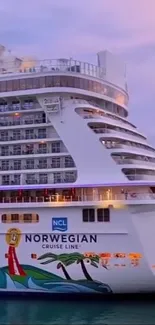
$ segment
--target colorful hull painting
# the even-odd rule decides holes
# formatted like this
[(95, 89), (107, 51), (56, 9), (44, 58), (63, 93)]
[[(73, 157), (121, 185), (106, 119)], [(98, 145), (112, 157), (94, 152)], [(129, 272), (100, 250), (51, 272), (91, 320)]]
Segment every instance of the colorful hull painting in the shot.
[[(0, 291), (23, 292), (27, 293), (34, 292), (44, 293), (99, 294), (106, 294), (135, 292), (146, 291), (155, 291), (155, 285), (154, 276), (144, 258), (142, 253), (136, 252), (128, 249), (133, 245), (139, 247), (133, 242), (129, 241), (129, 237), (118, 237), (117, 245), (109, 239), (109, 236), (105, 236), (98, 234), (56, 234), (50, 233), (46, 234), (22, 233), (20, 229), (16, 228), (11, 228), (7, 230), (6, 235), (1, 235), (1, 241), (3, 241), (1, 248), (3, 259), (0, 269)], [(107, 247), (111, 246), (110, 253), (102, 250), (103, 244)], [(113, 251), (116, 245), (119, 251)], [(119, 248), (126, 247), (126, 252)], [(91, 251), (85, 251), (88, 247)], [(94, 247), (97, 252), (93, 251)], [(124, 244), (126, 238), (126, 246)]]
[(109, 286), (103, 283), (92, 280), (87, 280), (83, 279), (79, 280), (67, 280), (63, 278), (52, 273), (47, 272), (35, 267), (27, 265), (22, 265), (22, 269), (25, 271), (25, 276), (15, 275), (10, 275), (8, 267), (4, 267), (0, 269), (0, 289), (6, 289), (12, 291), (20, 290), (25, 292), (26, 290), (32, 291), (36, 290), (38, 292), (43, 292), (41, 291), (52, 293), (97, 293), (106, 294), (113, 293)]
[[(20, 264), (16, 253), (16, 249), (19, 245), (21, 240), (21, 231), (16, 228), (10, 228), (6, 234), (6, 242), (8, 246), (8, 253), (5, 254), (5, 256), (8, 260), (8, 266), (0, 268), (0, 289), (4, 289), (12, 291), (20, 290), (25, 292), (26, 291), (33, 291), (57, 293), (102, 293), (106, 294), (112, 292), (111, 288), (106, 284), (97, 281), (93, 279), (88, 272), (84, 262), (89, 263), (93, 266), (97, 268), (99, 263), (99, 256), (92, 254), (89, 258), (83, 254), (78, 252), (61, 254), (56, 254), (51, 252), (47, 253), (41, 255), (37, 258), (36, 254), (31, 254), (32, 259), (35, 259), (37, 265), (39, 264), (46, 265), (56, 261), (57, 265), (57, 270), (61, 269), (64, 276), (65, 277), (61, 277), (55, 274), (31, 265), (22, 265)], [(76, 280), (72, 279), (67, 270), (67, 266), (74, 264), (74, 263), (79, 264), (83, 272), (83, 278)]]

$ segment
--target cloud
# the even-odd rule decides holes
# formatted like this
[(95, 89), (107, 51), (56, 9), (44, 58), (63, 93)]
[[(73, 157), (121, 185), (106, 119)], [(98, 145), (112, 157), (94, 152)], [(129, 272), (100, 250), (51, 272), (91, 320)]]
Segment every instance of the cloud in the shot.
[[(134, 47), (141, 46), (154, 43), (155, 39), (154, 35), (155, 25), (154, 13), (155, 7), (155, 1), (153, 0), (97, 0), (80, 0), (76, 1), (68, 0), (29, 0), (25, 1), (17, 0), (1, 0), (0, 5), (0, 11), (2, 19), (0, 22), (0, 30), (5, 30), (10, 31), (10, 38), (12, 34), (12, 30), (22, 30), (23, 36), (28, 35), (31, 44), (32, 39), (37, 48), (42, 50), (42, 43), (48, 42), (45, 49), (49, 52), (52, 48), (52, 39), (57, 42), (57, 38), (59, 38), (59, 46), (58, 50), (65, 48), (60, 45), (66, 42), (71, 50), (81, 52), (85, 52), (87, 46), (87, 51), (92, 51), (96, 48), (104, 46), (110, 49), (118, 52), (125, 51)], [(24, 48), (24, 36), (21, 43)], [(40, 45), (37, 39), (40, 38)], [(18, 36), (15, 42), (17, 43)]]

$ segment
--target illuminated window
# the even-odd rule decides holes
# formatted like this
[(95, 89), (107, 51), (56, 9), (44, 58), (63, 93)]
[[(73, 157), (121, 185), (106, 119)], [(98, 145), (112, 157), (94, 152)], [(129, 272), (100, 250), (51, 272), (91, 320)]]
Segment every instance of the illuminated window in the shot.
[(11, 222), (15, 223), (18, 222), (19, 222), (19, 214), (11, 214)]
[(7, 215), (5, 214), (3, 214), (1, 218), (2, 222), (5, 223), (7, 222)]
[(29, 223), (38, 222), (39, 221), (39, 217), (38, 214), (24, 214), (23, 216), (23, 220), (25, 223)]
[(83, 222), (94, 222), (95, 220), (95, 213), (94, 209), (83, 209)]
[(1, 217), (2, 224), (3, 223), (35, 223), (39, 222), (39, 215), (37, 214), (3, 214)]
[(110, 210), (108, 208), (104, 209), (101, 208), (97, 209), (97, 221), (100, 222), (110, 222)]

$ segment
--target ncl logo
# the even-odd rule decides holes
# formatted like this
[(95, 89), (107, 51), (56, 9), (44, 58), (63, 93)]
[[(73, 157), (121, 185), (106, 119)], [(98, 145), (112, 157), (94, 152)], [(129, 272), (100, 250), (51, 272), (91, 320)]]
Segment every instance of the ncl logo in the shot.
[(68, 227), (68, 225), (67, 218), (65, 217), (63, 218), (52, 218), (52, 231), (57, 231), (55, 230), (63, 232), (67, 231)]

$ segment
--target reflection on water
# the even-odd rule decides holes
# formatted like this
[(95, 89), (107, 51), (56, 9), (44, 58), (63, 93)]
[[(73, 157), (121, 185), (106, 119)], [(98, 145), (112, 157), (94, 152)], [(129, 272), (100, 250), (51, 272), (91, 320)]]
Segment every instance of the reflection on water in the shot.
[(0, 323), (5, 325), (7, 324), (16, 325), (20, 324), (29, 325), (42, 324), (47, 325), (64, 325), (68, 324), (77, 325), (93, 324), (97, 325), (100, 324), (104, 325), (117, 324), (155, 324), (155, 301), (141, 302), (136, 302), (110, 301), (106, 302), (102, 301), (82, 302), (76, 301), (72, 302), (43, 300), (45, 301), (37, 300), (0, 300)]

